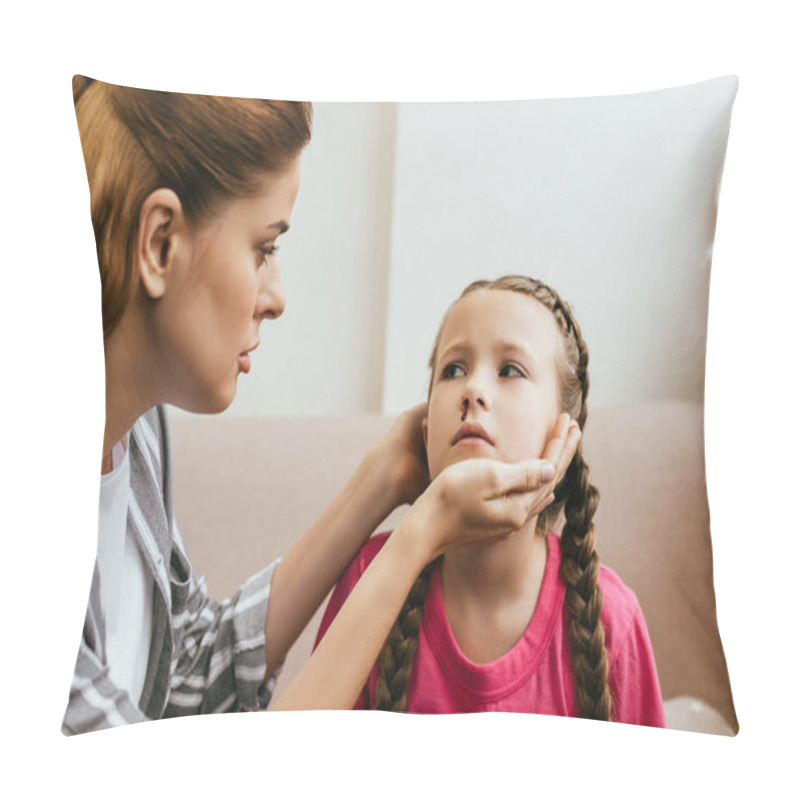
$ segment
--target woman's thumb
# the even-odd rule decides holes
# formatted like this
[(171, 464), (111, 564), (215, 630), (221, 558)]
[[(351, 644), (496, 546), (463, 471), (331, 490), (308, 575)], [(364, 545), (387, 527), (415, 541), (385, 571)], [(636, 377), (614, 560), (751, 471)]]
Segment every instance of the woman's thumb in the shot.
[(551, 462), (539, 459), (535, 459), (504, 465), (505, 469), (502, 471), (498, 487), (501, 493), (505, 494), (512, 493), (523, 493), (535, 491), (547, 484), (555, 477), (555, 467)]

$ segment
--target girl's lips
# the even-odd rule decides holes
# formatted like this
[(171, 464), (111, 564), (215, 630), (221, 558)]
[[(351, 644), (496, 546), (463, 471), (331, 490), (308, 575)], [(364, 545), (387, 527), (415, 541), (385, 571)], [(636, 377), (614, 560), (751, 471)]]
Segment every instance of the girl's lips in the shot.
[(467, 444), (474, 444), (485, 443), (493, 446), (494, 443), (485, 430), (480, 424), (472, 422), (467, 422), (460, 427), (451, 441), (451, 445), (455, 445), (460, 442)]

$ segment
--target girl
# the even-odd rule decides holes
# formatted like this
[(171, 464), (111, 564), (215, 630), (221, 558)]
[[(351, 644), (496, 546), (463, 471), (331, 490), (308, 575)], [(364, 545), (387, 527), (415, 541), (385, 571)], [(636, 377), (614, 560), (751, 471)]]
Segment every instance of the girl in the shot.
[(546, 503), (554, 482), (572, 454), (565, 437), (553, 441), (552, 464), (530, 459), (514, 465), (488, 461), (454, 464), (429, 485), (422, 458), (421, 407), (402, 414), (385, 438), (370, 451), (340, 495), (280, 562), (264, 568), (227, 601), (211, 599), (192, 569), (173, 511), (170, 448), (164, 403), (201, 413), (219, 413), (234, 400), (239, 375), (249, 371), (261, 321), (280, 318), (286, 303), (275, 256), (278, 238), (287, 230), (299, 184), (301, 151), (310, 137), (311, 109), (308, 104), (153, 92), (110, 85), (76, 76), (72, 85), (87, 173), (102, 289), (106, 396), (97, 556), (84, 627), (62, 730), (68, 734), (169, 716), (267, 707), (274, 678), (287, 652), (373, 528), (398, 504), (415, 504), (343, 608), (328, 637), (276, 705), (283, 708), (351, 708), (411, 586), (425, 564), (455, 545), (489, 540), (519, 528)]
[[(598, 564), (593, 521), (599, 497), (579, 447), (549, 506), (514, 535), (499, 541), (454, 549), (427, 566), (414, 585), (355, 707), (427, 713), (482, 711), (522, 711), (663, 726), (664, 717), (657, 675), (643, 615), (634, 595), (611, 570)], [(569, 306), (545, 284), (525, 277), (509, 276), (470, 284), (444, 317), (433, 350), (427, 415), (422, 424), (431, 478), (457, 464), (480, 456), (509, 462), (542, 455), (551, 432), (583, 427), (587, 416), (588, 351)], [(369, 540), (346, 572), (332, 595), (317, 637), (318, 643), (367, 566), (393, 539), (384, 534)], [(563, 512), (561, 537), (554, 533)]]

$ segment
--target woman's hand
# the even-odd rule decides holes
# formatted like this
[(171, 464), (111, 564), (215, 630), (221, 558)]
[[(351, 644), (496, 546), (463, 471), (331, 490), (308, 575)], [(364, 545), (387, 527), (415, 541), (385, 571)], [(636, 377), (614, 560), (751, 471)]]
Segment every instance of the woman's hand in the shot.
[(489, 459), (468, 459), (449, 466), (441, 472), (409, 512), (407, 528), (418, 532), (425, 540), (431, 560), (451, 548), (506, 537), (519, 530), (552, 502), (554, 489), (563, 476), (574, 454), (581, 436), (579, 426), (564, 413), (557, 420), (542, 459), (509, 464)]
[(423, 402), (407, 410), (398, 416), (382, 440), (373, 448), (369, 455), (371, 463), (378, 470), (385, 471), (388, 488), (388, 496), (393, 503), (389, 511), (403, 504), (412, 504), (423, 492), (429, 484), (429, 474), (422, 432), (422, 421), (426, 413), (427, 403)]

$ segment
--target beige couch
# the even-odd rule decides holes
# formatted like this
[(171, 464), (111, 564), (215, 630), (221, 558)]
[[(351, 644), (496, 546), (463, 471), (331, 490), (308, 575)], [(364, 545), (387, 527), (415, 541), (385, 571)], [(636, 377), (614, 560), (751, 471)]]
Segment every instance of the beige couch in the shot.
[[(583, 449), (602, 497), (596, 517), (599, 555), (636, 592), (647, 621), (656, 659), (669, 727), (732, 734), (738, 730), (725, 661), (717, 628), (704, 468), (702, 408), (694, 404), (671, 402), (608, 408), (590, 412)], [(176, 511), (197, 573), (206, 575), (212, 595), (227, 596), (256, 570), (286, 551), (335, 495), (371, 444), (389, 427), (390, 419), (378, 416), (329, 419), (244, 419), (232, 417), (194, 417), (172, 414)], [(277, 693), (291, 681), (308, 657), (321, 614), (320, 610), (288, 657)], [(403, 510), (396, 511), (379, 529), (389, 529)]]

